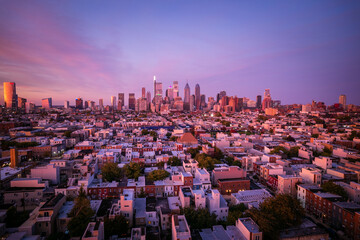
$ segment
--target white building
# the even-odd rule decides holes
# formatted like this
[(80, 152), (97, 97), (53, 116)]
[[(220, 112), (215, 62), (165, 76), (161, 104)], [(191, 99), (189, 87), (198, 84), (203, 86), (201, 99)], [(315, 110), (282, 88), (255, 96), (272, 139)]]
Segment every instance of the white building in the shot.
[(36, 167), (36, 168), (31, 169), (31, 178), (41, 178), (45, 180), (49, 180), (52, 184), (58, 184), (60, 181), (60, 174), (59, 167), (57, 167), (53, 164), (48, 164), (48, 165)]
[(217, 189), (213, 189), (215, 190), (207, 190), (205, 191), (206, 195), (206, 205), (210, 212), (210, 214), (215, 213), (217, 216), (217, 220), (226, 220), (228, 215), (228, 209), (227, 203), (223, 197)]

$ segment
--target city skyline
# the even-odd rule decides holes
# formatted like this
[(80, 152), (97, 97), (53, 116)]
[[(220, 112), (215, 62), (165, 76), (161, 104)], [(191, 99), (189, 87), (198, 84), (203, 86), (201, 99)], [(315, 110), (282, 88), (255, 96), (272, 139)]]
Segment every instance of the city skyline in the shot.
[[(94, 1), (87, 2), (86, 8), (79, 2), (66, 2), (62, 5), (41, 1), (18, 4), (6, 0), (0, 10), (0, 29), (2, 34), (0, 48), (0, 78), (2, 82), (16, 82), (19, 95), (39, 105), (42, 98), (52, 96), (54, 105), (62, 105), (66, 99), (73, 105), (74, 99), (80, 97), (93, 100), (104, 99), (104, 104), (109, 104), (111, 96), (116, 96), (118, 92), (135, 93), (136, 97), (140, 96), (142, 86), (150, 90), (154, 73), (165, 86), (172, 85), (173, 80), (179, 82), (180, 95), (183, 99), (183, 89), (188, 81), (192, 94), (197, 83), (201, 86), (201, 92), (213, 97), (224, 89), (230, 96), (247, 97), (253, 100), (267, 88), (271, 89), (274, 96), (285, 104), (307, 104), (314, 100), (332, 104), (338, 101), (339, 94), (345, 94), (349, 103), (360, 104), (360, 96), (356, 93), (360, 86), (359, 76), (360, 36), (360, 2), (309, 1), (294, 3), (279, 1), (272, 3), (245, 3), (229, 1), (221, 4), (214, 2), (205, 5), (204, 2), (167, 3), (159, 2), (150, 3), (142, 2), (136, 3), (114, 2), (101, 3)], [(4, 100), (2, 95), (0, 101), (3, 105)]]

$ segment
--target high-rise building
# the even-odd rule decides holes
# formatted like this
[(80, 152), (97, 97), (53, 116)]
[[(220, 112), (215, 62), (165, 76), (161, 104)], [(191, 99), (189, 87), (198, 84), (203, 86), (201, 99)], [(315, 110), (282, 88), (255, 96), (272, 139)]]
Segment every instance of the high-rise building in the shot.
[(83, 109), (83, 102), (82, 98), (77, 98), (75, 101), (75, 108), (78, 109)]
[(201, 96), (200, 105), (201, 109), (207, 108), (206, 107), (206, 97), (203, 93)]
[(174, 99), (179, 96), (179, 86), (178, 81), (174, 81), (173, 84), (173, 97)]
[(142, 98), (144, 98), (145, 100), (146, 96), (146, 90), (144, 86), (142, 89)]
[(256, 108), (260, 109), (261, 107), (262, 102), (261, 104), (262, 100), (262, 99), (261, 95), (258, 95), (256, 99), (257, 99), (256, 104)]
[(27, 100), (27, 99), (19, 97), (18, 98), (18, 108), (23, 109), (25, 109), (26, 104)]
[(114, 111), (116, 108), (116, 96), (111, 96), (111, 106)]
[(195, 105), (195, 95), (191, 95), (190, 100), (190, 109), (188, 110), (193, 111), (194, 111)]
[(265, 89), (264, 95), (264, 99), (267, 97), (271, 97), (270, 93), (270, 89)]
[(129, 101), (128, 99), (129, 103), (129, 109), (134, 110), (135, 110), (136, 104), (135, 93), (129, 93)]
[(32, 113), (30, 112), (34, 111), (35, 107), (35, 104), (30, 102), (26, 102), (25, 108), (25, 112), (28, 113)]
[(265, 89), (264, 95), (264, 99), (262, 105), (262, 110), (266, 111), (264, 110), (267, 108), (272, 108), (272, 101), (270, 93), (270, 89)]
[(146, 95), (147, 104), (149, 105), (151, 102), (151, 93), (149, 90)]
[(346, 95), (343, 94), (339, 96), (339, 104), (344, 108), (346, 108)]
[(18, 98), (16, 92), (16, 83), (12, 82), (5, 82), (3, 83), (4, 91), (4, 97), (5, 107), (8, 108), (16, 109), (18, 106), (18, 101), (17, 103)]
[(218, 100), (217, 98), (217, 102), (219, 102), (221, 98), (222, 99), (225, 95), (226, 97), (226, 91), (221, 91), (217, 96)]
[(124, 107), (125, 101), (125, 94), (123, 93), (119, 93), (118, 95), (118, 99), (120, 103), (121, 101), (121, 107)]
[(99, 99), (99, 110), (101, 110), (102, 111), (104, 107), (103, 103), (103, 99)]
[(189, 111), (190, 109), (190, 88), (188, 84), (189, 83), (187, 83), (184, 89), (184, 110), (185, 110)]
[(172, 86), (169, 86), (168, 90), (167, 88), (167, 97), (168, 97), (170, 101), (174, 100), (174, 90)]
[(64, 108), (66, 109), (70, 108), (69, 101), (64, 101)]
[(89, 107), (89, 101), (87, 100), (88, 101), (84, 101), (84, 109), (88, 109)]
[(15, 148), (11, 148), (10, 151), (10, 166), (11, 168), (15, 168), (18, 167), (18, 150)]
[(42, 100), (42, 108), (47, 109), (53, 108), (52, 107), (52, 98), (45, 98), (43, 99)]
[(200, 110), (201, 103), (201, 99), (200, 88), (199, 84), (196, 84), (195, 89), (195, 102), (196, 110)]

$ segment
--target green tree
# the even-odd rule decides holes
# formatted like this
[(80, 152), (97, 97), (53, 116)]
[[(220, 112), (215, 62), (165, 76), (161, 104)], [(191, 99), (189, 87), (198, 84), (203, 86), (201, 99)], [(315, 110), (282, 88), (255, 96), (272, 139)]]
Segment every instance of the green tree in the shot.
[(214, 214), (210, 214), (209, 210), (206, 208), (200, 208), (196, 210), (193, 208), (186, 208), (181, 211), (185, 216), (189, 226), (193, 229), (197, 229), (210, 228), (218, 223), (217, 222), (216, 220), (217, 216)]
[(191, 158), (195, 158), (196, 155), (200, 152), (201, 148), (201, 146), (197, 147), (199, 148), (191, 148), (187, 149), (187, 152), (191, 154)]
[(249, 213), (252, 218), (259, 226), (264, 235), (264, 239), (277, 239), (280, 231), (287, 228), (298, 225), (300, 224), (305, 214), (304, 210), (300, 204), (298, 200), (287, 194), (280, 194), (275, 197), (268, 198), (262, 203), (260, 205), (259, 209), (255, 208), (250, 209)]
[(340, 196), (344, 198), (344, 200), (346, 200), (348, 199), (348, 195), (344, 188), (343, 187), (332, 182), (329, 181), (321, 185), (322, 189), (326, 192), (332, 193)]
[(171, 133), (167, 133), (166, 136), (168, 138), (169, 138), (173, 135)]
[(195, 157), (195, 158), (198, 162), (198, 166), (201, 168), (210, 169), (210, 170), (214, 169), (214, 165), (217, 164), (221, 163), (220, 161), (216, 159), (211, 157), (204, 153), (198, 153)]
[(149, 133), (150, 132), (146, 129), (142, 129), (141, 134), (144, 135), (148, 135)]
[(67, 130), (64, 132), (64, 136), (70, 138), (71, 136), (72, 131), (71, 130)]
[(332, 154), (332, 152), (329, 148), (325, 147), (322, 153), (320, 153), (321, 156), (330, 157)]
[(67, 226), (71, 236), (76, 237), (78, 237), (82, 235), (91, 219), (94, 215), (94, 212), (91, 207), (90, 202), (87, 198), (86, 194), (83, 188), (81, 186), (80, 191), (78, 196), (75, 200), (75, 204), (74, 206), (68, 215), (71, 219), (68, 224), (68, 226)]
[(157, 132), (153, 131), (152, 131), (148, 134), (151, 134), (149, 135), (155, 138), (159, 137), (158, 136)]
[(224, 155), (222, 151), (218, 147), (214, 147), (214, 158), (218, 160), (220, 160), (224, 158)]
[(130, 179), (135, 179), (137, 180), (140, 175), (141, 177), (142, 166), (138, 163), (132, 162), (128, 164), (127, 164), (124, 166), (125, 172), (126, 177)]
[(119, 168), (117, 164), (112, 162), (110, 162), (104, 164), (101, 169), (103, 179), (109, 182), (115, 181), (119, 181), (123, 177), (123, 173), (121, 168)]
[(127, 235), (129, 230), (129, 225), (127, 220), (124, 216), (120, 215), (116, 216), (114, 217), (116, 218), (110, 219), (107, 216), (104, 220), (104, 225), (105, 239), (110, 239), (108, 238), (112, 236), (115, 235), (122, 237)]
[(149, 173), (148, 177), (147, 178), (152, 181), (162, 180), (166, 178), (171, 174), (165, 170), (161, 169), (162, 170), (155, 170)]
[(182, 165), (182, 161), (177, 157), (173, 156), (175, 157), (170, 157), (167, 163), (169, 164), (167, 165), (174, 166), (180, 166)]
[(235, 225), (235, 224), (239, 217), (240, 218), (244, 216), (244, 213), (247, 208), (246, 207), (243, 203), (235, 205), (229, 207), (228, 215), (226, 223), (226, 225)]

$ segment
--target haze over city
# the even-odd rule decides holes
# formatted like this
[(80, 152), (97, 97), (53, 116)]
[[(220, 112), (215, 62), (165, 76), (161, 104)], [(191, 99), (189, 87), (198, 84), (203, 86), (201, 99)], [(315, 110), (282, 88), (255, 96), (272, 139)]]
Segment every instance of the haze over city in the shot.
[(354, 1), (220, 1), (64, 1), (60, 2), (40, 1), (1, 1), (0, 6), (0, 78), (2, 82), (16, 82), (18, 94), (37, 104), (41, 103), (42, 98), (52, 97), (54, 105), (62, 105), (65, 100), (69, 100), (72, 106), (76, 97), (97, 101), (101, 97), (106, 105), (110, 103), (110, 97), (120, 92), (128, 93), (133, 92), (139, 98), (142, 86), (151, 91), (153, 74), (162, 82), (165, 90), (174, 81), (179, 81), (180, 97), (184, 96), (183, 89), (188, 81), (193, 95), (196, 83), (200, 84), (202, 94), (215, 97), (219, 91), (224, 90), (230, 95), (249, 98), (253, 100), (267, 88), (271, 88), (272, 96), (286, 104), (298, 103), (307, 104), (314, 100), (332, 104), (338, 102), (339, 94), (346, 94), (348, 103), (360, 104), (360, 97), (357, 93), (360, 88), (360, 1)]

